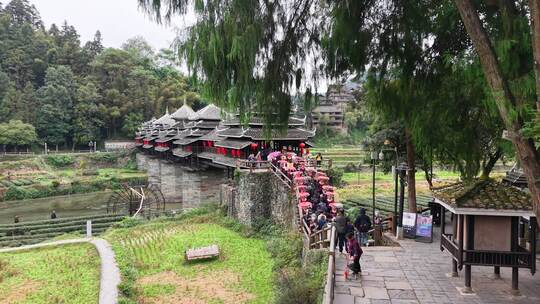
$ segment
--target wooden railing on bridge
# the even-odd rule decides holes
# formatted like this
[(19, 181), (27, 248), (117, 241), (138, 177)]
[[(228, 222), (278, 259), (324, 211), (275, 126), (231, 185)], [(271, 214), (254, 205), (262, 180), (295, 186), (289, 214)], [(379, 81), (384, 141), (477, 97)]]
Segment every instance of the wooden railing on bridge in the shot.
[(285, 185), (291, 189), (293, 185), (292, 180), (277, 167), (268, 161), (253, 161), (242, 159), (238, 159), (236, 165), (237, 163), (237, 168), (248, 169), (252, 171), (256, 169), (267, 169), (272, 171)]

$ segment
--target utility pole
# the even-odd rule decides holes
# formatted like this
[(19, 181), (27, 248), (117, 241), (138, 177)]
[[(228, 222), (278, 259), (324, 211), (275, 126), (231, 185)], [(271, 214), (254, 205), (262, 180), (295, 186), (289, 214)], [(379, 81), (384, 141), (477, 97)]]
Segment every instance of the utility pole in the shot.
[(372, 151), (371, 153), (372, 167), (372, 221), (376, 220), (375, 219), (375, 210), (376, 206), (375, 197), (375, 175), (376, 171), (375, 164), (376, 166), (377, 153), (376, 151)]

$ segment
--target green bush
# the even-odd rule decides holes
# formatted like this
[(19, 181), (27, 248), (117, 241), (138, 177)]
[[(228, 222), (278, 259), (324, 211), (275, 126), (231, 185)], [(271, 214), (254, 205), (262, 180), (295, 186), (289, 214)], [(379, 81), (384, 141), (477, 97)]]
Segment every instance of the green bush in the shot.
[(10, 187), (15, 185), (10, 181), (6, 180), (5, 180), (1, 181), (1, 183), (6, 187)]
[(97, 162), (112, 164), (116, 164), (118, 160), (118, 158), (124, 156), (120, 153), (93, 153), (86, 156), (91, 160)]
[(325, 277), (327, 269), (327, 258), (328, 254), (326, 250), (307, 250), (304, 264), (300, 267), (292, 269), (283, 269), (279, 270), (278, 289), (276, 303), (283, 304), (321, 303), (323, 294)]
[(344, 169), (343, 167), (344, 172), (357, 172), (359, 168), (353, 163), (347, 163), (344, 167)]
[(23, 182), (19, 180), (13, 180), (12, 183), (16, 186), (23, 186)]
[(83, 170), (81, 174), (84, 176), (97, 176), (99, 174), (97, 169), (86, 169), (84, 170)]
[(330, 179), (329, 181), (332, 186), (338, 187), (342, 186), (343, 181), (342, 180), (344, 172), (342, 169), (336, 168), (330, 168), (332, 169), (328, 169), (327, 173)]
[(57, 188), (60, 186), (60, 182), (57, 180), (53, 180), (51, 183), (52, 187), (56, 189)]
[(117, 222), (112, 226), (115, 228), (129, 228), (134, 227), (143, 223), (145, 222), (141, 219), (134, 218), (130, 217), (127, 217), (122, 220), (118, 222)]
[(65, 167), (74, 164), (75, 160), (72, 156), (68, 155), (50, 155), (45, 157), (45, 159), (46, 163), (52, 166), (57, 167)]
[(20, 179), (19, 181), (24, 185), (32, 185), (34, 182), (32, 180), (28, 179)]
[(4, 200), (20, 200), (28, 198), (29, 194), (27, 190), (21, 187), (15, 186), (10, 186), (4, 195)]

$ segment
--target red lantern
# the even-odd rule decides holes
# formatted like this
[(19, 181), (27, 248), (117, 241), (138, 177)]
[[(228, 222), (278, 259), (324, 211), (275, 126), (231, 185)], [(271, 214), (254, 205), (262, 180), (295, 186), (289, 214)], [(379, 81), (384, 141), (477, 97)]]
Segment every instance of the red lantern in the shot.
[(252, 143), (251, 146), (252, 150), (253, 150), (257, 149), (258, 145), (257, 143)]
[(236, 157), (236, 150), (231, 150), (231, 153), (232, 157)]
[(304, 147), (305, 149), (306, 144), (305, 146), (305, 142), (304, 144), (303, 142), (299, 144), (299, 147), (303, 149)]

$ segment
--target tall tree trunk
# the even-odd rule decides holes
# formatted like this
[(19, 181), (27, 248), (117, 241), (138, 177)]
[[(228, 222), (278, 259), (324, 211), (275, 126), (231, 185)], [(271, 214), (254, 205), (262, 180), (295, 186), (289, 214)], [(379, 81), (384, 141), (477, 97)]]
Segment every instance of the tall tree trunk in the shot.
[(415, 176), (415, 152), (414, 145), (412, 140), (412, 136), (409, 129), (406, 126), (405, 130), (405, 134), (407, 154), (407, 165), (409, 169), (407, 176), (408, 203), (409, 211), (410, 212), (416, 213), (417, 209), (416, 204), (416, 199)]
[(531, 28), (532, 32), (531, 34), (533, 47), (534, 61), (534, 65), (536, 80), (536, 103), (537, 111), (540, 112), (540, 0), (529, 0), (530, 11), (531, 19)]
[(480, 179), (484, 179), (484, 180), (488, 179), (490, 174), (494, 167), (496, 163), (501, 157), (503, 153), (501, 148), (497, 148), (496, 152), (493, 154), (489, 156), (489, 158), (487, 162), (483, 164), (482, 169), (482, 175), (481, 173)]
[[(533, 141), (522, 136), (520, 132), (523, 123), (519, 117), (513, 119), (510, 113), (510, 109), (516, 105), (516, 103), (507, 81), (503, 76), (495, 53), (492, 45), (484, 29), (477, 12), (471, 0), (454, 0), (458, 9), (468, 34), (472, 41), (478, 55), (487, 81), (491, 89), (496, 104), (501, 117), (509, 134), (510, 139), (515, 147), (517, 155), (524, 172), (527, 177), (528, 187), (531, 193), (536, 214), (540, 217), (540, 157), (535, 148)], [(535, 57), (538, 55), (536, 51), (538, 42), (535, 38)], [(532, 10), (538, 8), (538, 4), (534, 3)], [(538, 12), (534, 12), (533, 19), (537, 18)], [(539, 25), (536, 22), (534, 28)]]
[(428, 184), (430, 189), (433, 187), (433, 177), (431, 173), (430, 174), (430, 169), (426, 167), (421, 168), (423, 169), (425, 178)]

